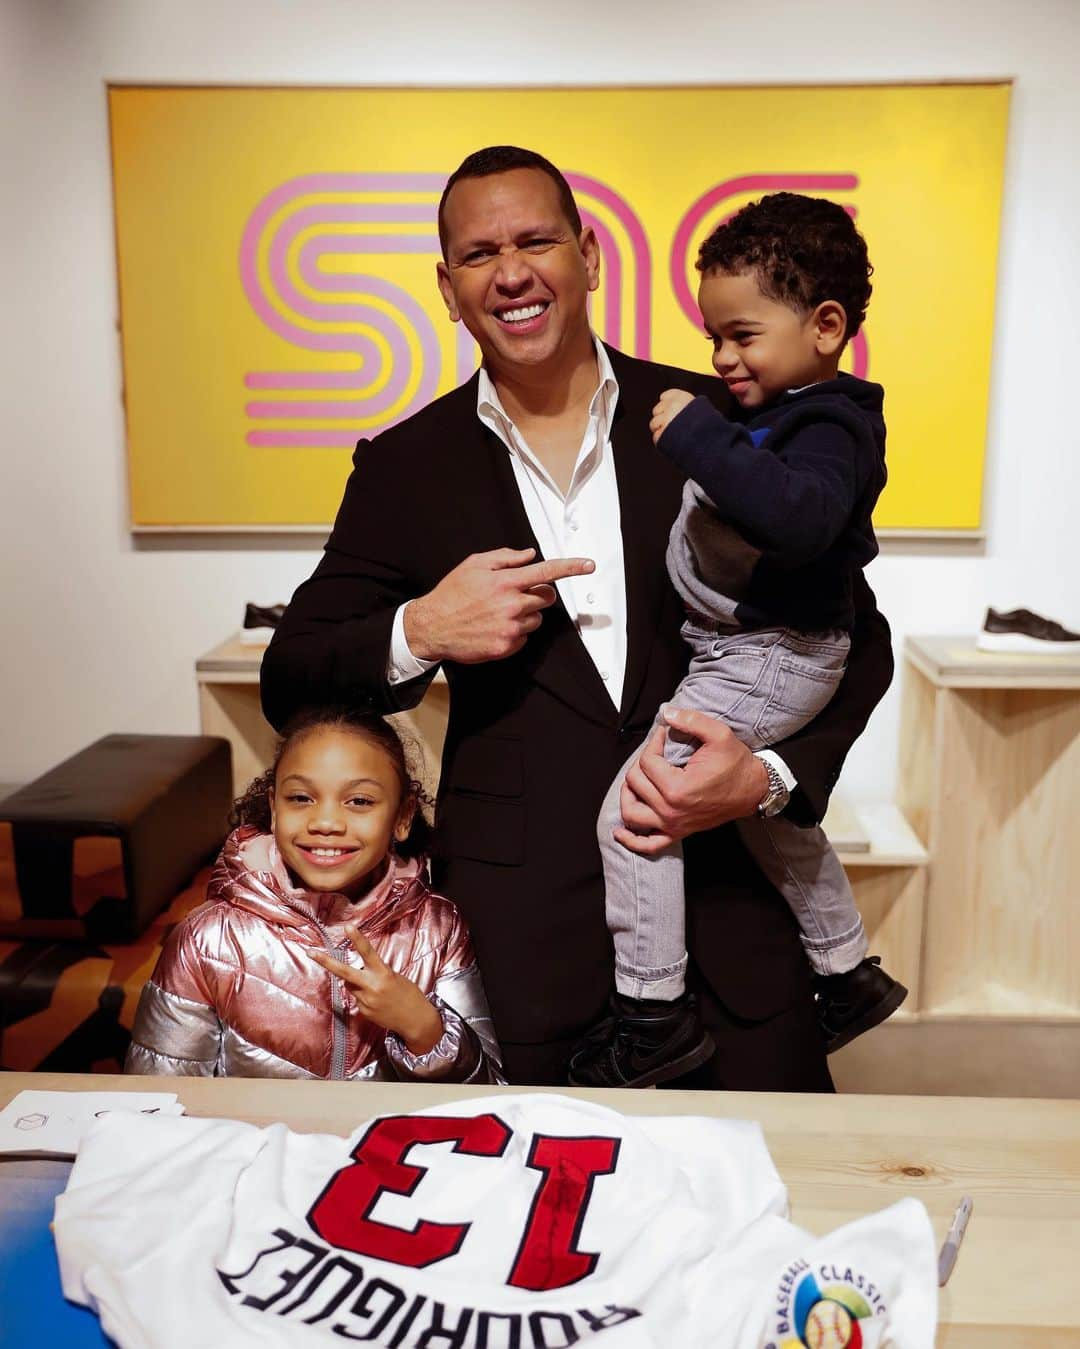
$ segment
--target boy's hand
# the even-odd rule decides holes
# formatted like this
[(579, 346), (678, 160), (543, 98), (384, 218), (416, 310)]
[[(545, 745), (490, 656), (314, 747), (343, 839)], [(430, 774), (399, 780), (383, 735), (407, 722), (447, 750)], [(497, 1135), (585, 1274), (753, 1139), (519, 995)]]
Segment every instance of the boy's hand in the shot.
[(672, 420), (693, 400), (695, 396), (684, 390), (670, 389), (663, 392), (654, 408), (650, 424), (650, 430), (655, 444)]
[(348, 931), (349, 941), (364, 962), (361, 967), (349, 965), (320, 950), (310, 952), (313, 959), (324, 968), (341, 978), (349, 988), (361, 1012), (376, 1024), (399, 1035), (413, 1055), (428, 1053), (442, 1037), (444, 1028), (440, 1014), (415, 983), (389, 968), (366, 937), (353, 928)]

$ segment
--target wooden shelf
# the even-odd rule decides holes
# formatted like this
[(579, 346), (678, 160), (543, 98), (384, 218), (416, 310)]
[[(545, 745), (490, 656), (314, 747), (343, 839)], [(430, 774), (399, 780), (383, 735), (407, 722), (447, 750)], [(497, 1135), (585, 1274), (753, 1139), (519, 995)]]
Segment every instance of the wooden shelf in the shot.
[(1080, 690), (1080, 651), (1074, 655), (991, 653), (978, 650), (973, 636), (908, 636), (904, 649), (905, 658), (937, 687), (947, 688)]
[[(835, 808), (831, 805), (822, 826), (845, 868), (927, 867), (930, 856), (897, 805), (889, 803), (865, 804), (856, 807), (844, 807), (855, 820), (858, 834), (854, 836), (850, 826), (837, 833), (831, 823)], [(857, 839), (859, 846), (851, 847), (852, 839)]]
[(899, 804), (930, 856), (921, 978), (921, 1011), (939, 1017), (994, 1017), (1011, 1020), (1080, 1018), (1080, 837), (1072, 817), (1080, 796), (1080, 658), (1069, 656), (1023, 656), (976, 652), (973, 638), (913, 637), (905, 643)]

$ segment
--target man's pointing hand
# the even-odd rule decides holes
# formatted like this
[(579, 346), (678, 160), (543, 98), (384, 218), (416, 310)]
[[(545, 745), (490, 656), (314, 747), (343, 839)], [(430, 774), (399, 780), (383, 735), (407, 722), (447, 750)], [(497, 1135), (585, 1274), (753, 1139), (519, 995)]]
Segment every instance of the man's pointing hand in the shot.
[(540, 626), (543, 611), (557, 601), (556, 581), (593, 572), (596, 564), (588, 558), (559, 558), (534, 561), (536, 549), (516, 550), (505, 548), (469, 555), (425, 595), (408, 603), (404, 612), (405, 637), (414, 656), (425, 661), (453, 660), (462, 663), (475, 663), (506, 658), (524, 647), (528, 635)]

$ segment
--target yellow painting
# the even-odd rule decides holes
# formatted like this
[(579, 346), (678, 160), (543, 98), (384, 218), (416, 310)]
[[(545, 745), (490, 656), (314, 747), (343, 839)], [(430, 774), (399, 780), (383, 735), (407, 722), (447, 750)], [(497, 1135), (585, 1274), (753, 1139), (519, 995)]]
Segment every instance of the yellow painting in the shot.
[(563, 169), (602, 248), (603, 278), (591, 314), (599, 336), (631, 354), (705, 372), (711, 354), (695, 303), (697, 248), (710, 230), (746, 202), (781, 188), (832, 198), (850, 209), (867, 240), (875, 272), (867, 324), (845, 354), (846, 368), (885, 385), (890, 478), (874, 518), (879, 530), (976, 532), (980, 525), (1009, 84), (931, 86), (471, 90), (115, 87), (109, 88), (132, 526), (179, 529), (321, 527), (333, 521), (356, 440), (396, 423), (470, 376), (478, 358), (469, 334), (449, 322), (435, 286), (437, 201), (447, 176), (468, 153), (487, 144), (519, 144), (540, 151)]

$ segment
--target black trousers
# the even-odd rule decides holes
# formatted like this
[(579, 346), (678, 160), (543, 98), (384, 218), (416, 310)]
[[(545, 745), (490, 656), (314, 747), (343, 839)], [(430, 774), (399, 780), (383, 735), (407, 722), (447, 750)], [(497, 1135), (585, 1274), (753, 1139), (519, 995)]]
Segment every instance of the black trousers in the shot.
[[(835, 1090), (827, 1064), (822, 1034), (818, 1025), (810, 990), (808, 969), (806, 997), (765, 1021), (751, 1022), (734, 1017), (716, 997), (691, 964), (687, 984), (697, 994), (703, 1021), (716, 1043), (716, 1053), (701, 1068), (664, 1086), (676, 1089), (814, 1092), (831, 1092)], [(577, 1038), (536, 1044), (502, 1043), (505, 1073), (510, 1084), (566, 1086), (568, 1061)]]

